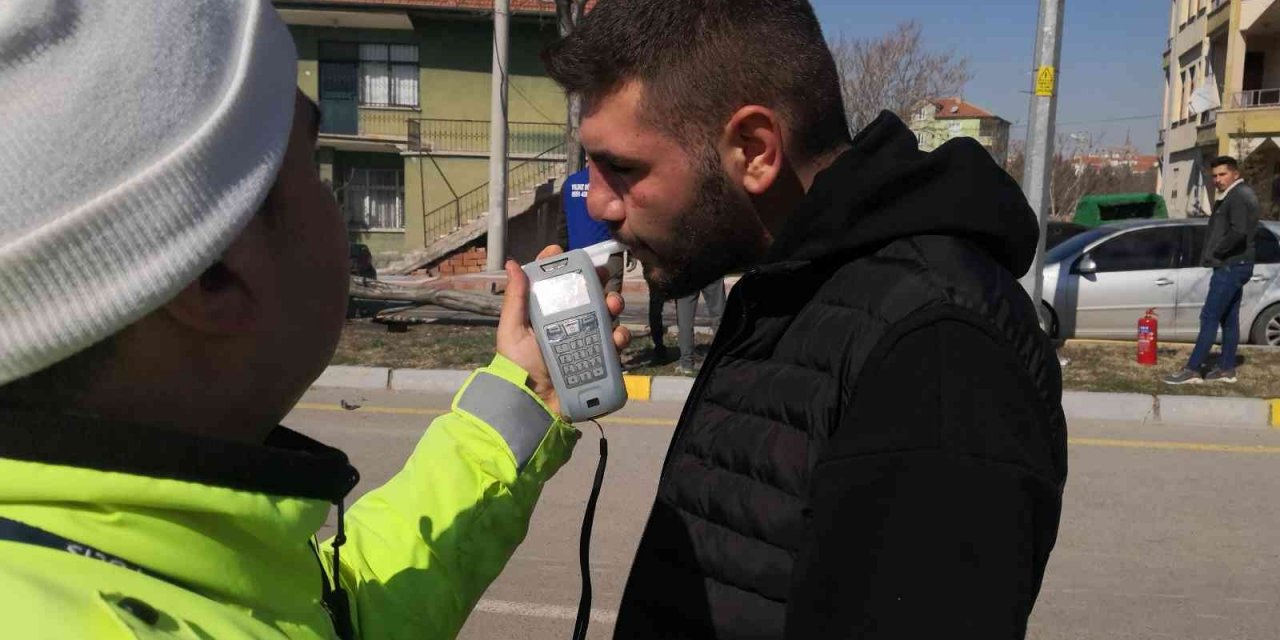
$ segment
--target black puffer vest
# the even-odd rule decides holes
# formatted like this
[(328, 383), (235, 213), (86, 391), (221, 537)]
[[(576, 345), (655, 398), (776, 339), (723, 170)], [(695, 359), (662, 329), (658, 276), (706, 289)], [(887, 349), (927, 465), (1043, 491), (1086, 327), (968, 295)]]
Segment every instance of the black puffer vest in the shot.
[(855, 146), (819, 177), (765, 264), (748, 272), (732, 290), (719, 332), (682, 415), (667, 456), (656, 499), (631, 571), (615, 634), (616, 638), (782, 638), (793, 565), (804, 539), (809, 477), (841, 420), (862, 369), (886, 332), (923, 314), (976, 318), (1014, 349), (1039, 394), (1051, 427), (1065, 438), (1056, 355), (1036, 323), (1035, 310), (1013, 275), (1025, 271), (1034, 250), (1035, 220), (1014, 184), (973, 141), (951, 144), (930, 155), (916, 151), (914, 138), (896, 118), (886, 114), (855, 140)]

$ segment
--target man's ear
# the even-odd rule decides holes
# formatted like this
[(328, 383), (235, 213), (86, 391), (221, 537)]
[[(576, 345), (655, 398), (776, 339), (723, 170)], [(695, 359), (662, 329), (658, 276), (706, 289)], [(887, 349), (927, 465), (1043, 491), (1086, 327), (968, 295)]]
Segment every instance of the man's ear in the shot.
[(785, 166), (784, 130), (781, 118), (771, 109), (756, 105), (749, 105), (741, 108), (732, 116), (724, 131), (724, 142), (729, 152), (730, 172), (733, 177), (740, 181), (744, 189), (752, 196), (761, 196), (771, 189)]
[(256, 240), (255, 233), (257, 222), (256, 218), (227, 251), (222, 259), (205, 270), (198, 279), (187, 286), (163, 308), (173, 320), (197, 332), (219, 335), (241, 334), (253, 331), (260, 323), (261, 310), (252, 279), (255, 248)]

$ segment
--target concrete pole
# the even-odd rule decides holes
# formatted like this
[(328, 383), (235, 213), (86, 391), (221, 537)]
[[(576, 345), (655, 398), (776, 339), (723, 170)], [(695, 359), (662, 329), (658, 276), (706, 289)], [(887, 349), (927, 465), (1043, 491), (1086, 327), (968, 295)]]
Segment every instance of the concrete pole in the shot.
[[(571, 175), (582, 169), (582, 161), (581, 144), (579, 138), (579, 131), (581, 120), (582, 102), (581, 95), (569, 95), (567, 101), (567, 121), (565, 143), (566, 175)], [(585, 4), (585, 0), (557, 0), (558, 28), (560, 37), (566, 37), (574, 30), (582, 18)]]
[(502, 271), (507, 255), (507, 238), (508, 174), (508, 83), (510, 0), (494, 0), (494, 39), (492, 73), (492, 89), (490, 127), (490, 157), (489, 210), (486, 269), (491, 272)]
[[(1061, 55), (1061, 37), (1065, 0), (1041, 0), (1035, 54), (1035, 81), (1030, 102), (1023, 190), (1038, 219), (1039, 233), (1036, 254), (1032, 269), (1022, 278), (1022, 283), (1036, 304), (1038, 312), (1043, 315), (1042, 294), (1045, 257), (1045, 239), (1048, 219), (1052, 212), (1051, 179), (1053, 164), (1059, 62)], [(1041, 326), (1048, 326), (1046, 317)]]

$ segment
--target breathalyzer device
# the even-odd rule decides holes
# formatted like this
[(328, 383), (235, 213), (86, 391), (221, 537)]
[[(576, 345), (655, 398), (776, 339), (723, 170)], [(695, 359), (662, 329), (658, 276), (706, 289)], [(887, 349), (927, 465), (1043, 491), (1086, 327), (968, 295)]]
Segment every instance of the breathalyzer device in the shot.
[(627, 397), (619, 359), (613, 340), (612, 319), (605, 302), (605, 294), (595, 268), (605, 265), (610, 255), (623, 252), (626, 248), (616, 241), (611, 240), (574, 250), (524, 265), (523, 269), (530, 280), (530, 320), (559, 398), (561, 412), (571, 422), (580, 422), (616, 411), (626, 403)]

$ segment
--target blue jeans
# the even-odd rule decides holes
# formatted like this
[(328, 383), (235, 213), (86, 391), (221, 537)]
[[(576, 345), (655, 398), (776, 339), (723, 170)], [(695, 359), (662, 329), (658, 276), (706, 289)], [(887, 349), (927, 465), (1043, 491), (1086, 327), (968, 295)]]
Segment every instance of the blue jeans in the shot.
[(1187, 368), (1198, 372), (1205, 363), (1221, 326), (1222, 332), (1222, 355), (1218, 365), (1218, 369), (1231, 370), (1235, 368), (1237, 347), (1239, 342), (1239, 315), (1244, 287), (1252, 277), (1254, 265), (1250, 263), (1239, 263), (1214, 269), (1211, 277), (1209, 291), (1200, 316), (1200, 331)]

